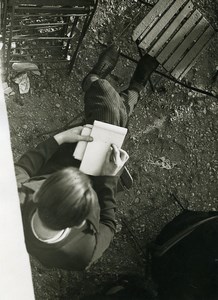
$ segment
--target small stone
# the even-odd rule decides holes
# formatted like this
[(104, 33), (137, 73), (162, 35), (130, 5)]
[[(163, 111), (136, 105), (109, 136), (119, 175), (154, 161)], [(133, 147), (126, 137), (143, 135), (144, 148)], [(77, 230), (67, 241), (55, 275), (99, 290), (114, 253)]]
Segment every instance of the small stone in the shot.
[(27, 125), (23, 125), (22, 127), (23, 129), (27, 129), (29, 127)]
[(140, 199), (138, 197), (134, 199), (136, 200), (134, 201), (136, 204), (140, 203)]
[(192, 92), (188, 92), (188, 96), (190, 97), (194, 94)]
[(60, 108), (60, 104), (58, 104), (54, 105), (58, 108)]

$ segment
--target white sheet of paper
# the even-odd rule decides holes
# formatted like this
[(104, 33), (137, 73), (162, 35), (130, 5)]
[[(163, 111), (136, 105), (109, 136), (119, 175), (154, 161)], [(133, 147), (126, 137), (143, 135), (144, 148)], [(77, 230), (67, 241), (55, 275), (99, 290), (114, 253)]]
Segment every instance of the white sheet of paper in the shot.
[(98, 121), (95, 121), (90, 135), (93, 137), (93, 142), (88, 143), (80, 166), (80, 170), (86, 174), (96, 176), (100, 175), (101, 170), (106, 157), (107, 152), (112, 144), (116, 144), (119, 149), (122, 145), (128, 129), (121, 127)]

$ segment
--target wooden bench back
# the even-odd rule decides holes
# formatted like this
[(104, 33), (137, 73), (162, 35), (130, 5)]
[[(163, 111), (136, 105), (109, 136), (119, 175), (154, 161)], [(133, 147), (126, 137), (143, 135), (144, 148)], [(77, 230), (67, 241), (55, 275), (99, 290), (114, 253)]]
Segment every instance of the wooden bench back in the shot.
[(133, 40), (137, 42), (138, 46), (152, 56), (156, 58), (159, 63), (175, 78), (180, 79), (187, 73), (196, 61), (199, 55), (215, 33), (215, 31), (208, 21), (204, 18), (199, 10), (195, 9), (193, 3), (187, 0), (160, 0), (151, 10), (133, 32)]

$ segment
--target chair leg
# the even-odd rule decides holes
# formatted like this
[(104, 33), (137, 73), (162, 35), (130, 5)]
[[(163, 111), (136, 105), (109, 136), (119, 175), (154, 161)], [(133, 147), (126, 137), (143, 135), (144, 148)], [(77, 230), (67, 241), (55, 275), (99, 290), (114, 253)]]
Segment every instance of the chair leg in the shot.
[(79, 39), (77, 45), (76, 50), (75, 50), (70, 63), (69, 66), (69, 70), (68, 74), (70, 75), (71, 72), (73, 68), (78, 52), (84, 37), (88, 29), (93, 17), (96, 10), (98, 4), (98, 0), (96, 0), (95, 6), (91, 13), (92, 14), (88, 14), (84, 23), (82, 31)]
[[(75, 28), (78, 22), (79, 18), (77, 15), (74, 19), (71, 30), (69, 38), (70, 37), (71, 38), (73, 34)], [(67, 42), (67, 45), (65, 51), (65, 58), (67, 56), (70, 44), (70, 38)]]
[(5, 57), (5, 48), (6, 32), (6, 27), (7, 11), (7, 2), (9, 1), (5, 0), (3, 9), (2, 24), (3, 31), (2, 32), (3, 51), (3, 57)]
[[(11, 16), (10, 33), (9, 31), (8, 45), (6, 59), (6, 76), (8, 76), (10, 62), (11, 52), (11, 47), (13, 31), (14, 23), (15, 8), (13, 4), (12, 9)], [(5, 35), (5, 39), (4, 44), (6, 41), (6, 37)], [(5, 30), (6, 28), (6, 22), (5, 24)]]

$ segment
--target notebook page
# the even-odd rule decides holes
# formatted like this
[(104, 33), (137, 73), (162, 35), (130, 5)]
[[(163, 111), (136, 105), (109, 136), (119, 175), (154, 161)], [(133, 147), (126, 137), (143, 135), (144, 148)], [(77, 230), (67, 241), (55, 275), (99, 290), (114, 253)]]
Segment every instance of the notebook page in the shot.
[(114, 144), (121, 148), (126, 134), (128, 130), (125, 128), (98, 121), (95, 121), (90, 135), (93, 137), (93, 141), (87, 144), (87, 146), (80, 166), (80, 170), (88, 175), (92, 175), (96, 176), (100, 175), (101, 170), (106, 157), (107, 152), (112, 144)]

